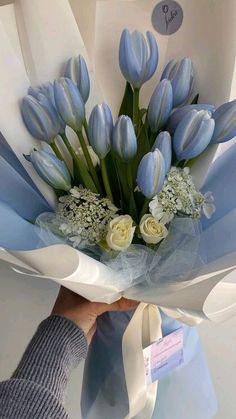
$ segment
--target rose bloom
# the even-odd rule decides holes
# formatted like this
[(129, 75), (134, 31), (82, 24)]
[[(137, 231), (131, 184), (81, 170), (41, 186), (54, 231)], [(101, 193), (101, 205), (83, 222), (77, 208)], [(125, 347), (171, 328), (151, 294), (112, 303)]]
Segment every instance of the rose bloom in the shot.
[(144, 241), (148, 244), (156, 244), (160, 242), (162, 240), (168, 235), (168, 231), (166, 227), (161, 223), (156, 220), (152, 215), (148, 214), (147, 214), (142, 217), (139, 227), (140, 228), (140, 232)]
[(107, 243), (110, 248), (117, 251), (123, 251), (127, 249), (131, 245), (136, 227), (133, 227), (133, 221), (130, 215), (123, 215), (115, 218), (109, 223), (108, 232), (106, 238)]

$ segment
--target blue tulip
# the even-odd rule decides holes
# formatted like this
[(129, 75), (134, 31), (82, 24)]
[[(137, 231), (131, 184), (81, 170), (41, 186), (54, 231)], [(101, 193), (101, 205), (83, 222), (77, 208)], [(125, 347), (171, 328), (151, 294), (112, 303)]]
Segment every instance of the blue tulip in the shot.
[(30, 86), (28, 90), (28, 94), (38, 99), (39, 94), (42, 94), (52, 101), (52, 102), (55, 106), (53, 87), (53, 83), (49, 82), (46, 82), (34, 87)]
[(157, 148), (153, 152), (149, 152), (143, 157), (139, 165), (137, 175), (137, 183), (139, 188), (143, 194), (147, 199), (151, 199), (160, 192), (163, 186), (166, 174), (166, 167), (164, 158), (161, 152)]
[(86, 63), (84, 59), (80, 54), (78, 57), (73, 57), (68, 60), (66, 66), (64, 76), (68, 78), (72, 79), (77, 86), (80, 92), (84, 102), (85, 103), (87, 102), (90, 92), (90, 80), (88, 70)]
[(173, 102), (174, 108), (184, 103), (190, 95), (193, 88), (193, 67), (192, 62), (189, 58), (185, 58), (179, 61), (175, 60), (171, 60), (166, 66), (161, 76), (161, 80), (166, 79), (170, 80), (172, 85), (173, 91)]
[(37, 99), (29, 95), (23, 98), (21, 107), (21, 111), (24, 122), (27, 128), (31, 135), (39, 140), (48, 142), (52, 142), (57, 135), (63, 132), (63, 129), (60, 123), (57, 112), (51, 102), (47, 98), (45, 95), (39, 94)]
[(215, 109), (214, 105), (208, 104), (195, 104), (191, 105), (186, 105), (181, 107), (174, 110), (169, 119), (167, 123), (167, 127), (168, 131), (172, 134), (174, 133), (178, 125), (186, 114), (192, 110), (196, 110), (198, 111), (202, 110), (206, 110), (211, 114), (213, 113)]
[(173, 145), (178, 161), (191, 159), (196, 157), (202, 153), (206, 148), (209, 144), (212, 138), (215, 126), (215, 122), (212, 118), (208, 111), (203, 110), (199, 111), (193, 110), (188, 112), (179, 124), (175, 132), (173, 139)]
[(113, 120), (111, 112), (109, 107), (104, 102), (103, 104), (95, 106), (90, 116), (89, 123), (89, 141), (93, 149), (98, 156), (102, 159), (104, 159), (110, 150), (111, 146), (111, 142), (113, 126)]
[(71, 178), (66, 165), (53, 154), (43, 150), (39, 151), (35, 150), (31, 152), (30, 156), (25, 156), (27, 160), (31, 162), (34, 168), (39, 175), (44, 181), (55, 189), (67, 191), (71, 190)]
[(58, 118), (61, 125), (61, 128), (60, 133), (63, 133), (65, 130), (65, 124), (63, 120), (57, 111), (55, 102), (54, 93), (54, 88), (53, 83), (49, 82), (45, 82), (45, 83), (35, 87), (30, 86), (28, 90), (28, 94), (32, 96), (36, 99), (38, 99), (39, 95), (43, 95), (47, 97), (47, 99), (51, 102), (55, 109), (58, 115)]
[(128, 161), (135, 157), (137, 150), (137, 139), (132, 121), (128, 116), (120, 116), (117, 121), (114, 128), (113, 132), (112, 141), (112, 146), (113, 148), (123, 161)]
[(211, 142), (214, 143), (222, 143), (230, 140), (236, 136), (236, 100), (229, 102), (222, 105), (213, 113), (213, 118), (215, 121), (215, 130)]
[(173, 93), (171, 84), (169, 80), (164, 79), (159, 83), (154, 92), (151, 98), (148, 109), (148, 121), (152, 132), (156, 133), (157, 132), (164, 127), (170, 115), (173, 105)]
[[(142, 85), (152, 77), (156, 70), (158, 63), (158, 49), (157, 44), (155, 38), (151, 32), (147, 32), (147, 36), (148, 44), (142, 33), (136, 31), (131, 34), (126, 28), (122, 33), (120, 42), (119, 55), (119, 62), (121, 71), (126, 80), (135, 88), (139, 89)], [(148, 45), (149, 47), (149, 54), (148, 51)]]
[(74, 82), (70, 79), (66, 78), (60, 78), (59, 80), (54, 82), (54, 94), (56, 106), (57, 110), (61, 117), (64, 121), (66, 125), (70, 126), (73, 130), (77, 131), (81, 131), (85, 120), (85, 106), (81, 95), (77, 87)]
[(165, 162), (166, 169), (165, 173), (167, 174), (169, 171), (171, 166), (172, 156), (172, 141), (169, 132), (165, 131), (163, 131), (158, 135), (152, 148), (152, 152), (153, 151), (156, 149), (158, 149), (162, 154), (164, 158)]

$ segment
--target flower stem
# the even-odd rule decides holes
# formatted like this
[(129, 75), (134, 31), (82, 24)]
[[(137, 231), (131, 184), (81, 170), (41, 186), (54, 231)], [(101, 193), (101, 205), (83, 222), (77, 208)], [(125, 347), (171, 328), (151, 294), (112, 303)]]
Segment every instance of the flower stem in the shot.
[(84, 127), (85, 133), (88, 140), (89, 142), (89, 133), (87, 120), (85, 119), (83, 127)]
[(77, 155), (74, 150), (65, 134), (62, 134), (61, 136), (73, 160), (76, 169), (77, 169), (79, 177), (80, 178), (82, 182), (84, 187), (91, 190), (91, 191), (96, 193), (98, 192), (92, 178), (91, 177), (87, 170), (87, 168), (84, 162)]
[(143, 206), (141, 210), (140, 216), (140, 220), (147, 212), (149, 207), (149, 205), (150, 200), (149, 199), (145, 199)]
[(82, 131), (78, 131), (77, 133), (84, 155), (85, 158), (91, 175), (93, 179), (95, 185), (100, 194), (102, 193), (102, 191), (97, 174), (92, 161), (91, 157), (87, 148), (87, 147)]
[(58, 158), (59, 160), (64, 161), (64, 159), (58, 147), (55, 142), (53, 143), (50, 144), (50, 145), (52, 149)]
[(139, 97), (140, 89), (136, 88), (134, 88), (133, 97), (133, 122), (136, 134), (137, 134), (138, 130), (139, 122)]
[(130, 161), (127, 165), (127, 178), (129, 189), (130, 194), (129, 205), (131, 214), (135, 221), (138, 222), (138, 214), (134, 197), (134, 193), (133, 188), (134, 190), (133, 178), (132, 167), (130, 163)]
[(113, 202), (113, 198), (111, 189), (108, 176), (106, 164), (105, 159), (101, 159), (100, 162), (101, 171), (104, 185), (106, 193), (109, 199)]

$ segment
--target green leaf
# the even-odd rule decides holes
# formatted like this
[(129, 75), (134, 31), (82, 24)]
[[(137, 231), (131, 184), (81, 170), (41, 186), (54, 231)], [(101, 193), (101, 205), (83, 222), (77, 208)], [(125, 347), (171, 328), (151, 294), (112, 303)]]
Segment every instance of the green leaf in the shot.
[(143, 108), (142, 109), (141, 108), (139, 112), (140, 116), (141, 121), (143, 118), (147, 113), (147, 109)]
[(89, 172), (88, 171), (87, 167), (83, 160), (78, 155), (76, 161), (73, 157), (74, 177), (75, 180), (76, 178), (77, 187), (81, 184), (86, 188), (92, 191), (93, 192), (97, 193), (97, 190), (92, 178)]
[(199, 98), (199, 94), (197, 94), (192, 101), (191, 104), (198, 104)]
[(127, 115), (128, 116), (132, 119), (133, 115), (133, 90), (130, 84), (127, 81), (125, 91), (121, 106), (119, 112), (119, 116), (123, 115)]
[(117, 173), (115, 162), (112, 153), (108, 153), (106, 157), (105, 158), (105, 162), (110, 185), (111, 187), (114, 203), (117, 207), (120, 207), (121, 203), (121, 198), (122, 198), (120, 190), (119, 179)]

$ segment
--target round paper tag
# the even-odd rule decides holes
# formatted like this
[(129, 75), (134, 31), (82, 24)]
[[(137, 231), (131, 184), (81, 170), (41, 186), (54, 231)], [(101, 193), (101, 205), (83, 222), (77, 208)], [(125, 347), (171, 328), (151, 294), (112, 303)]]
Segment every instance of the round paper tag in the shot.
[(178, 31), (182, 24), (183, 20), (183, 10), (181, 6), (175, 1), (171, 0), (165, 0), (157, 4), (153, 11), (152, 16), (152, 24), (155, 30), (159, 33), (163, 35), (169, 35), (173, 34)]

